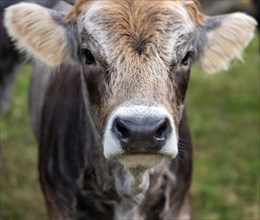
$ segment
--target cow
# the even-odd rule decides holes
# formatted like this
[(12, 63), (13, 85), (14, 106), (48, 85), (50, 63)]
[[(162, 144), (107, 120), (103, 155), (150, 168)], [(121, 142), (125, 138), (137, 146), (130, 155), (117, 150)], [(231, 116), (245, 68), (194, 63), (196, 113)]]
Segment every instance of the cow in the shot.
[(257, 23), (255, 19), (243, 13), (237, 13), (215, 16), (207, 16), (201, 13), (197, 1), (189, 0), (182, 1), (164, 0), (152, 1), (118, 0), (97, 1), (77, 0), (69, 13), (63, 14), (32, 3), (21, 3), (8, 7), (5, 12), (5, 26), (8, 33), (18, 48), (34, 58), (34, 64), (30, 95), (30, 106), (34, 130), (39, 144), (39, 165), (40, 181), (45, 198), (50, 219), (141, 219), (146, 220), (165, 219), (191, 219), (191, 204), (189, 191), (192, 172), (192, 145), (185, 113), (185, 97), (188, 86), (191, 65), (196, 59), (206, 72), (213, 73), (227, 69), (234, 58), (241, 58), (242, 52), (253, 37)]

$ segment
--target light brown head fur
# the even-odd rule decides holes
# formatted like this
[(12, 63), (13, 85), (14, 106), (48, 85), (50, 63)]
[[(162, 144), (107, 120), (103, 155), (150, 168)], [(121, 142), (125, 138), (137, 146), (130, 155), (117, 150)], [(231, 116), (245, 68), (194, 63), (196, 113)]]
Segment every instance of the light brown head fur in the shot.
[[(198, 23), (202, 24), (204, 19), (202, 14), (199, 9), (199, 2), (196, 0), (180, 0), (178, 1), (174, 0), (170, 0), (173, 1), (178, 2), (184, 5), (186, 8), (191, 18)], [(74, 23), (80, 15), (91, 3), (91, 1), (89, 0), (76, 0), (76, 2), (74, 4), (72, 9), (65, 18), (69, 23)], [(150, 3), (152, 4), (156, 1), (150, 0)], [(166, 1), (164, 0), (158, 0), (161, 1)]]
[[(185, 92), (179, 91), (178, 86), (173, 72), (175, 71), (179, 76), (181, 83), (187, 84), (189, 68), (180, 64), (187, 51), (194, 49), (193, 43), (196, 39), (190, 36), (195, 30), (195, 24), (189, 14), (182, 5), (184, 5), (197, 17), (195, 5), (172, 1), (170, 5), (168, 1), (156, 1), (152, 2), (142, 1), (119, 1), (96, 3), (91, 4), (80, 1), (74, 8), (74, 13), (79, 14), (79, 10), (82, 15), (78, 18), (77, 22), (82, 25), (79, 30), (81, 34), (81, 46), (90, 49), (99, 62), (97, 66), (107, 72), (107, 81), (97, 83), (98, 88), (91, 91), (100, 91), (100, 85), (107, 85), (102, 87), (107, 91), (95, 96), (100, 96), (99, 101), (96, 106), (100, 108), (100, 115), (104, 116), (101, 123), (103, 125), (108, 115), (119, 105), (150, 105), (165, 106), (174, 117), (176, 123), (179, 121), (181, 113), (178, 109), (181, 109)], [(87, 82), (93, 83), (93, 74), (86, 74)], [(82, 11), (83, 7), (86, 10), (85, 15)], [(181, 90), (187, 89), (185, 85)], [(105, 63), (105, 68), (100, 63)], [(185, 47), (184, 51), (181, 47)]]

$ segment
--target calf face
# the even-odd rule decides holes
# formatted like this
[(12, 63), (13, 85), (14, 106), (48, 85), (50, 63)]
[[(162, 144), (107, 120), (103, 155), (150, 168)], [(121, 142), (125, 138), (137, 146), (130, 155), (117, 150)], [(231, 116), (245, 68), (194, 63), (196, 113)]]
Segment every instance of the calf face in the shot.
[(77, 68), (81, 68), (83, 85), (94, 123), (103, 141), (103, 154), (108, 159), (117, 159), (124, 165), (131, 168), (137, 166), (152, 167), (159, 163), (162, 158), (167, 157), (173, 158), (177, 155), (178, 131), (179, 123), (181, 119), (185, 96), (188, 84), (191, 64), (196, 58), (200, 61), (204, 69), (209, 72), (214, 72), (226, 69), (233, 58), (239, 58), (242, 50), (252, 39), (256, 23), (254, 19), (242, 13), (238, 13), (214, 17), (208, 17), (201, 14), (195, 1), (78, 1), (69, 15), (65, 17), (55, 12), (34, 4), (21, 3), (10, 7), (6, 10), (5, 25), (9, 33), (19, 48), (51, 67), (57, 67), (63, 62), (70, 62)]

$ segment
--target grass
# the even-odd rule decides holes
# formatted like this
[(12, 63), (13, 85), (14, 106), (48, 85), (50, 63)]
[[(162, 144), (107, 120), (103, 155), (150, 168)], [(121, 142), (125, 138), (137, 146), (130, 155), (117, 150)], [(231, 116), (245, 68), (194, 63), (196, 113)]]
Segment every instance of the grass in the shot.
[[(246, 50), (244, 58), (246, 63), (234, 62), (229, 71), (213, 75), (206, 75), (198, 66), (193, 69), (187, 100), (188, 113), (194, 148), (194, 168), (193, 181), (191, 190), (193, 203), (193, 216), (195, 220), (207, 220), (211, 219), (230, 220), (259, 220), (259, 143), (259, 68), (259, 40), (257, 36)], [(37, 148), (35, 139), (31, 129), (27, 104), (28, 88), (31, 69), (29, 65), (24, 65), (20, 69), (17, 81), (14, 86), (13, 97), (9, 110), (1, 116), (0, 126), (1, 154), (0, 208), (0, 220), (47, 220), (45, 207), (38, 180), (37, 161)]]
[(247, 49), (244, 58), (244, 64), (240, 62), (234, 62), (229, 71), (214, 75), (209, 76), (204, 73), (198, 67), (193, 71), (189, 90), (187, 103), (191, 130), (193, 138), (194, 150), (194, 170), (192, 190), (194, 219), (226, 219), (230, 220), (247, 219), (259, 219), (259, 137), (260, 132), (259, 125), (259, 64), (259, 39), (257, 36)]
[(30, 77), (30, 73), (31, 69), (29, 65), (25, 65), (20, 68), (17, 81), (14, 86), (13, 97), (9, 110), (1, 116), (0, 126), (1, 130), (0, 134), (2, 159), (1, 168), (0, 191), (0, 220), (41, 220), (46, 219), (45, 207), (39, 184), (37, 166), (37, 147), (35, 139), (31, 129), (28, 108), (28, 88)]

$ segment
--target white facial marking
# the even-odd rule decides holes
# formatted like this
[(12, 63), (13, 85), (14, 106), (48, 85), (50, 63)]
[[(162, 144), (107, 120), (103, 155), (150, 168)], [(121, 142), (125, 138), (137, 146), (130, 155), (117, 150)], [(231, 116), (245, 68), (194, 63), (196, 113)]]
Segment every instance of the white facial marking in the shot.
[[(139, 106), (130, 106), (126, 107), (120, 107), (115, 110), (112, 114), (108, 120), (105, 130), (103, 139), (104, 155), (107, 159), (111, 159), (116, 158), (124, 165), (128, 167), (142, 166), (147, 167), (152, 167), (158, 164), (164, 156), (173, 158), (177, 155), (178, 151), (177, 140), (178, 140), (175, 126), (172, 117), (167, 110), (163, 107)], [(111, 130), (113, 125), (114, 120), (118, 117), (123, 117), (121, 116), (128, 117), (133, 117), (137, 118), (141, 120), (145, 117), (156, 117), (160, 116), (164, 117), (168, 119), (172, 128), (171, 134), (170, 134), (166, 143), (158, 153), (145, 154), (139, 153), (141, 154), (129, 154), (125, 155), (120, 143), (116, 138)]]

